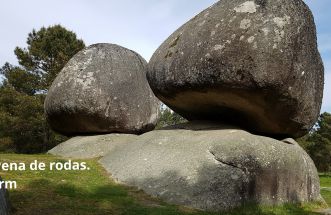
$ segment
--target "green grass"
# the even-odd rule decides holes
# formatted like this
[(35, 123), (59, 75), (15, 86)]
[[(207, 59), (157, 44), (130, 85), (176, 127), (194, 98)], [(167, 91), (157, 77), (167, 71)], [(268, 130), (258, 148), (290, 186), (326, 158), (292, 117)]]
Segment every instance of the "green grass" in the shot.
[(322, 173), (318, 176), (320, 176), (320, 179), (321, 187), (330, 187), (331, 189), (331, 173)]
[[(51, 215), (88, 215), (86, 214), (100, 215), (104, 214), (143, 215), (149, 214), (154, 215), (214, 215), (218, 214), (231, 215), (284, 215), (291, 214), (295, 215), (318, 214), (310, 211), (322, 206), (316, 204), (302, 205), (286, 205), (275, 207), (257, 207), (253, 205), (242, 208), (226, 213), (208, 213), (177, 206), (167, 204), (161, 201), (148, 196), (142, 192), (130, 187), (119, 185), (112, 181), (96, 160), (87, 160), (90, 171), (28, 171), (20, 172), (16, 171), (6, 172), (2, 171), (0, 174), (5, 180), (16, 180), (18, 185), (18, 189), (10, 191), (10, 199), (14, 208), (13, 215), (45, 215), (43, 214)], [(30, 155), (0, 154), (0, 162), (21, 162), (30, 163), (35, 160), (41, 161), (46, 163), (63, 161), (65, 160), (48, 155)], [(323, 186), (330, 184), (331, 178), (322, 178)], [(330, 192), (321, 192), (330, 204)]]
[[(327, 204), (331, 207), (331, 173), (327, 173), (329, 174), (320, 174), (320, 180), (321, 186), (322, 188), (321, 193)], [(326, 189), (323, 189), (324, 188)]]

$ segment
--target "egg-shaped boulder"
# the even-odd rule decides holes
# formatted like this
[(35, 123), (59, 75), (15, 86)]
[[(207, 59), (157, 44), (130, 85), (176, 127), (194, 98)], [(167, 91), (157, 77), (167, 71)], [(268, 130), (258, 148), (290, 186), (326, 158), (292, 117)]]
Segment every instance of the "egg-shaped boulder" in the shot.
[(147, 63), (140, 55), (135, 52), (117, 45), (111, 44), (96, 44), (90, 46), (79, 52), (70, 60), (56, 78), (48, 92), (45, 102), (45, 112), (48, 122), (55, 131), (66, 135), (96, 133), (135, 133), (137, 134), (152, 130), (155, 126), (159, 113), (159, 102), (151, 90), (146, 78)]
[(252, 132), (274, 136), (299, 137), (307, 133), (317, 120), (320, 112), (323, 92), (324, 70), (320, 55), (317, 48), (316, 31), (312, 13), (302, 0), (233, 0), (229, 1), (223, 0), (218, 2), (198, 15), (174, 32), (156, 51), (150, 61), (147, 77), (151, 87), (157, 97), (176, 112), (190, 120), (216, 120), (223, 121), (240, 126)]

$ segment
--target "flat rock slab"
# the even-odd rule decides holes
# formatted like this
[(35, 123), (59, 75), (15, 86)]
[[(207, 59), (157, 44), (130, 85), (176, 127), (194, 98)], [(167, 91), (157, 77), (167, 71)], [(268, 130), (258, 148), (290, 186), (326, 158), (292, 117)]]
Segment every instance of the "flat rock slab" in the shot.
[(84, 136), (80, 136), (74, 137), (60, 144), (48, 152), (53, 155), (69, 158), (80, 159), (87, 159), (101, 157), (103, 156), (119, 145), (122, 145), (136, 140), (138, 136), (129, 134), (106, 134), (108, 135)]
[(142, 135), (136, 140), (115, 148), (99, 161), (116, 181), (132, 186), (136, 186), (152, 196), (159, 197), (167, 202), (210, 211), (219, 211), (237, 207), (249, 202), (260, 204), (279, 204), (289, 202), (321, 201), (318, 174), (313, 162), (303, 149), (293, 140), (280, 141), (266, 137), (253, 135), (237, 128), (204, 122), (192, 122), (185, 124), (179, 125), (162, 130), (151, 131)]

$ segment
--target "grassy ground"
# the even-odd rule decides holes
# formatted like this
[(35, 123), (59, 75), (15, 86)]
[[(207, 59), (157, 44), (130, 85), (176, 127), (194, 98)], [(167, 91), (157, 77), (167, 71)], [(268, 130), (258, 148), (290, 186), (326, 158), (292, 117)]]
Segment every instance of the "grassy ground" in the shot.
[(320, 174), (320, 179), (322, 190), (321, 188), (321, 193), (323, 197), (329, 206), (331, 207), (331, 173), (327, 174)]
[[(13, 214), (18, 215), (42, 215), (46, 214), (51, 215), (84, 215), (91, 214), (95, 215), (110, 214), (147, 215), (145, 214), (158, 215), (212, 215), (217, 214), (197, 211), (181, 207), (166, 204), (158, 200), (154, 199), (135, 189), (119, 185), (110, 180), (107, 174), (95, 160), (86, 161), (91, 170), (82, 172), (76, 171), (61, 171), (55, 172), (47, 170), (45, 171), (30, 171), (20, 172), (16, 171), (8, 172), (0, 171), (0, 175), (6, 180), (16, 180), (18, 185), (18, 189), (10, 191), (10, 197), (14, 210)], [(311, 214), (318, 214), (311, 211), (319, 205), (287, 205), (276, 207), (258, 207), (250, 206), (227, 213), (221, 213), (227, 215), (275, 215), (296, 214), (300, 215)], [(63, 160), (47, 155), (28, 155), (0, 154), (0, 162), (19, 162), (32, 163), (35, 159), (46, 163)], [(325, 175), (321, 177), (322, 186), (331, 187), (331, 178)], [(331, 206), (331, 191), (323, 190), (322, 193)]]

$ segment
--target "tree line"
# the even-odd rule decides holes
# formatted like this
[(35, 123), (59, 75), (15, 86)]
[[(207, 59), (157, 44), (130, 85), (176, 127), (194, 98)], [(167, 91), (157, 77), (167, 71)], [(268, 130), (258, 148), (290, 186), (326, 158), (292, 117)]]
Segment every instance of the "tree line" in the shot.
[(331, 169), (331, 113), (326, 113), (321, 114), (317, 123), (313, 129), (305, 136), (297, 140), (300, 145), (304, 148), (313, 160), (318, 170), (322, 172), (329, 172)]

